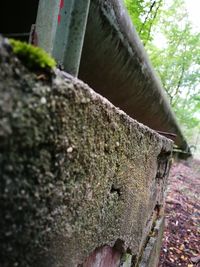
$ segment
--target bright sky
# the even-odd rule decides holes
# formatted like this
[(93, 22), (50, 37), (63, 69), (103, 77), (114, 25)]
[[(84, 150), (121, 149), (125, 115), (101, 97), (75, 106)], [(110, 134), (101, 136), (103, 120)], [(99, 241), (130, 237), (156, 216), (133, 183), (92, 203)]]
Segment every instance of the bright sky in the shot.
[[(190, 20), (192, 22), (194, 30), (197, 32), (200, 32), (200, 0), (184, 0), (187, 8)], [(155, 37), (155, 43), (159, 46), (163, 48), (166, 46), (166, 40), (162, 34), (157, 33), (157, 35)]]
[(185, 0), (187, 11), (188, 9), (189, 17), (190, 19), (193, 24), (195, 29), (199, 31), (200, 31), (200, 1), (198, 0)]
[[(200, 13), (199, 15), (200, 7), (200, 1), (198, 0), (185, 0), (187, 10), (188, 10), (189, 17), (191, 22), (192, 22), (193, 25), (195, 30), (198, 31), (200, 31)], [(198, 112), (194, 115), (199, 119), (200, 119), (200, 112)]]

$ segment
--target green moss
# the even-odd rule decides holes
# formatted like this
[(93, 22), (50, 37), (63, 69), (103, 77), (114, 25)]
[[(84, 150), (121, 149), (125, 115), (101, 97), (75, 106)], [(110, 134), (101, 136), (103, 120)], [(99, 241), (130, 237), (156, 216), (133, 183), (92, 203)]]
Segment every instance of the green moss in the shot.
[(34, 46), (24, 42), (19, 41), (12, 39), (10, 39), (10, 43), (13, 48), (14, 53), (23, 61), (26, 66), (32, 69), (50, 69), (56, 66), (56, 63), (54, 59), (41, 48)]

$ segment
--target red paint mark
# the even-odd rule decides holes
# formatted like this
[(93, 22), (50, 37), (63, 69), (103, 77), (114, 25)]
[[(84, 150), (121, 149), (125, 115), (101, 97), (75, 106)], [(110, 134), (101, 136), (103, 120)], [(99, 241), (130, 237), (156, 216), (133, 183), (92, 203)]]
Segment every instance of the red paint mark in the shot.
[(60, 8), (61, 10), (64, 6), (64, 0), (60, 0)]
[(61, 10), (64, 6), (64, 0), (60, 0), (59, 9), (58, 20), (58, 24), (60, 24), (61, 20)]
[(59, 25), (61, 21), (61, 16), (62, 15), (58, 14), (58, 21)]

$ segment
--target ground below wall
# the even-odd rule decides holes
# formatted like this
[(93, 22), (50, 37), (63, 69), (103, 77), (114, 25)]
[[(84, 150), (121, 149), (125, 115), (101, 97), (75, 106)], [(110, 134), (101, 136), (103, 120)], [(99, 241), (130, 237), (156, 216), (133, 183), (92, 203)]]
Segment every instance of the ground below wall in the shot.
[(187, 161), (181, 161), (174, 163), (169, 176), (168, 187), (166, 199), (166, 208), (165, 206), (166, 219), (164, 235), (160, 259), (159, 267), (183, 266), (191, 267), (200, 266), (200, 251), (199, 244), (200, 222), (200, 194), (199, 196), (200, 188), (200, 161), (196, 159), (191, 159)]
[[(1, 171), (0, 206), (0, 245), (0, 267), (18, 266), (22, 267), (37, 266), (42, 267), (107, 266), (100, 263), (91, 265), (90, 260), (96, 251), (108, 251), (115, 257), (111, 266), (135, 266), (142, 263), (143, 255), (151, 242), (151, 238), (158, 221), (163, 220), (162, 208), (172, 146), (172, 142), (129, 117), (91, 89), (81, 81), (57, 70), (51, 74), (38, 70), (32, 73), (14, 56), (10, 47), (4, 40), (0, 38), (0, 167)], [(151, 262), (141, 266), (153, 266)], [(99, 259), (106, 255), (102, 252)]]

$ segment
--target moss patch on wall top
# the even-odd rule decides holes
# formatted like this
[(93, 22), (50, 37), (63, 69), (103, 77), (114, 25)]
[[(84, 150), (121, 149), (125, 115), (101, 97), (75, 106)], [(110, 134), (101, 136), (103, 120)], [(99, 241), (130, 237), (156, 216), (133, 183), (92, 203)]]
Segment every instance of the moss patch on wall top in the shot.
[(13, 49), (13, 51), (23, 62), (28, 68), (33, 69), (51, 69), (56, 66), (56, 62), (55, 61), (49, 54), (45, 52), (42, 48), (34, 46), (24, 42), (18, 41), (13, 39), (9, 39), (10, 43)]

